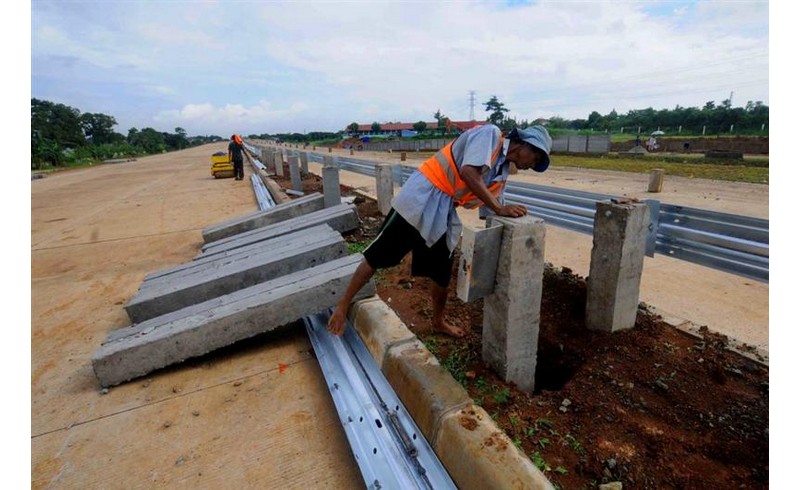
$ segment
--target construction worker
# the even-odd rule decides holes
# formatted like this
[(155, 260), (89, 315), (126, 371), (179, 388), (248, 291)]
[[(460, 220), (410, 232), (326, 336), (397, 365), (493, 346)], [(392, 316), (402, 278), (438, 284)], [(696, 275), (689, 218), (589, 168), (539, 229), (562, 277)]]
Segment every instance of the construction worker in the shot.
[(466, 333), (447, 322), (443, 317), (453, 262), (453, 252), (460, 238), (462, 225), (456, 212), (457, 205), (472, 208), (484, 206), (499, 216), (520, 217), (528, 213), (524, 206), (503, 204), (502, 191), (509, 174), (512, 162), (519, 169), (531, 169), (542, 173), (548, 168), (552, 138), (543, 126), (533, 126), (522, 130), (514, 129), (505, 139), (497, 126), (488, 124), (467, 130), (427, 160), (409, 178), (396, 197), (377, 237), (364, 251), (364, 257), (329, 320), (327, 328), (333, 335), (342, 335), (345, 327), (347, 310), (358, 291), (370, 280), (376, 269), (398, 265), (408, 252), (412, 252), (412, 275), (429, 277), (433, 282), (430, 290), (433, 310), (432, 329), (459, 338)]
[(242, 180), (243, 178), (244, 147), (242, 138), (237, 134), (233, 134), (231, 137), (231, 141), (228, 147), (228, 159), (233, 162), (235, 180)]

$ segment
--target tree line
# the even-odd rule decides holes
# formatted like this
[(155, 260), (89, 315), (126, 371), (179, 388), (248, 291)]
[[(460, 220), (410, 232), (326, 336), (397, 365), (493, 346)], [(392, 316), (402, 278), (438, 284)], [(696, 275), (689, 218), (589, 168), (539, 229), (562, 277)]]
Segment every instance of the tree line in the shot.
[[(732, 108), (730, 98), (719, 104), (714, 101), (707, 102), (702, 108), (677, 106), (673, 109), (662, 109), (658, 110), (651, 108), (631, 110), (624, 114), (620, 114), (613, 110), (604, 116), (596, 111), (591, 112), (588, 117), (569, 120), (558, 116), (530, 121), (524, 119), (518, 120), (508, 115), (510, 111), (495, 95), (482, 104), (488, 114), (485, 120), (500, 127), (504, 131), (509, 131), (515, 127), (524, 128), (534, 124), (545, 124), (553, 133), (566, 132), (648, 133), (656, 130), (683, 135), (714, 135), (734, 133), (739, 134), (768, 135), (769, 108), (760, 101), (748, 101), (744, 107)], [(438, 110), (432, 115), (436, 121), (436, 128), (430, 128), (425, 121), (419, 121), (413, 124), (413, 130), (435, 135), (451, 133), (450, 118)], [(358, 131), (359, 125), (354, 121), (346, 127), (347, 131), (354, 133)], [(376, 133), (381, 130), (381, 123), (373, 122), (371, 126), (372, 131)]]
[(149, 127), (139, 129), (131, 127), (126, 135), (115, 132), (114, 127), (118, 124), (113, 116), (100, 113), (82, 113), (78, 109), (62, 104), (31, 98), (31, 161), (32, 169), (38, 169), (49, 166), (62, 166), (74, 163), (97, 161), (108, 159), (133, 157), (182, 149), (225, 139), (218, 136), (198, 136), (188, 137), (184, 129), (179, 127), (173, 133), (161, 132)]
[(619, 114), (614, 109), (604, 116), (596, 111), (591, 112), (587, 118), (569, 120), (557, 116), (544, 120), (529, 121), (525, 120), (519, 121), (507, 116), (509, 110), (493, 95), (484, 105), (486, 111), (490, 113), (486, 120), (496, 124), (506, 131), (516, 127), (526, 128), (530, 125), (545, 123), (549, 129), (563, 130), (620, 133), (649, 133), (656, 130), (677, 134), (716, 135), (726, 133), (768, 135), (769, 108), (760, 101), (748, 101), (744, 107), (733, 107), (730, 98), (717, 105), (715, 101), (709, 101), (702, 107), (682, 107), (678, 105), (673, 109), (662, 109), (658, 110), (651, 108), (631, 110), (624, 114)]

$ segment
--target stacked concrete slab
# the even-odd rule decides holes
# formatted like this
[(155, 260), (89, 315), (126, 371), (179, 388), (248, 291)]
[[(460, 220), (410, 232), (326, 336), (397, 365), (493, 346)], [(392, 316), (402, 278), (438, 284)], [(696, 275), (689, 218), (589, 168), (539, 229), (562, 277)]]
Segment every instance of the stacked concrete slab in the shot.
[[(322, 196), (316, 194), (204, 229), (204, 237), (219, 237), (203, 246), (204, 252), (192, 262), (149, 274), (125, 308), (133, 324), (110, 334), (91, 360), (101, 386), (113, 386), (162, 368), (209, 352), (333, 307), (342, 295), (361, 260), (361, 255), (346, 255), (346, 247), (341, 233), (358, 228), (359, 221), (355, 206), (344, 204), (322, 209)], [(371, 282), (359, 293), (360, 298), (376, 293)]]
[(192, 262), (180, 270), (145, 280), (134, 297), (125, 307), (131, 321), (139, 322), (244, 288), (282, 276), (294, 271), (305, 269), (346, 255), (347, 251), (343, 237), (324, 223), (318, 226), (266, 240), (258, 247), (246, 249), (236, 249), (230, 254), (216, 254), (201, 263)]
[(269, 209), (227, 221), (205, 228), (202, 232), (204, 243), (208, 243), (283, 221), (323, 209), (323, 195), (319, 193), (313, 193), (280, 206), (276, 206)]
[(299, 230), (308, 228), (322, 224), (326, 224), (338, 232), (342, 233), (356, 229), (360, 223), (355, 205), (351, 204), (341, 204), (327, 208), (246, 232), (241, 233), (208, 243), (202, 246), (202, 252), (198, 257), (206, 256), (236, 249)]
[[(307, 315), (323, 311), (335, 305), (345, 289), (362, 258), (360, 255), (350, 255), (246, 288), (133, 325), (112, 334), (101, 346), (92, 359), (93, 369), (102, 386), (112, 386), (147, 374), (155, 370), (201, 355), (293, 322)], [(370, 284), (361, 291), (360, 298), (375, 294), (374, 286)]]

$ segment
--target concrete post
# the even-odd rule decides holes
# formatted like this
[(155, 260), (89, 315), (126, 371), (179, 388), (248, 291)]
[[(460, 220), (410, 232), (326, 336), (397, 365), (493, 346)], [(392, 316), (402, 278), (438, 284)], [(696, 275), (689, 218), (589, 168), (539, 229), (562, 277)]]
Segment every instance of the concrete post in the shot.
[(664, 169), (651, 169), (648, 187), (648, 192), (658, 193), (662, 191), (663, 182), (664, 176)]
[(328, 153), (332, 153), (332, 147), (328, 147)]
[(337, 157), (333, 156), (323, 156), (323, 166), (322, 170), (323, 184), (324, 204), (326, 208), (341, 204), (340, 184), (339, 179), (339, 170)]
[(400, 160), (402, 161), (406, 161), (407, 155), (407, 153), (405, 152), (401, 152), (401, 156)]
[(514, 382), (520, 389), (530, 391), (534, 389), (544, 266), (545, 226), (543, 219), (530, 216), (514, 219), (492, 216), (487, 219), (487, 228), (501, 223), (503, 228), (495, 281), (494, 292), (484, 298), (484, 308), (482, 358), (489, 365), (506, 381)]
[(260, 155), (260, 159), (262, 163), (265, 167), (267, 166), (268, 156), (268, 152), (269, 152), (268, 148), (262, 146)]
[(302, 179), (301, 181), (299, 159), (297, 156), (292, 156), (288, 158), (291, 181), (292, 185), (292, 189), (299, 192), (303, 192)]
[(283, 164), (285, 160), (285, 150), (280, 150), (276, 156), (275, 167), (275, 172), (277, 176), (282, 177), (284, 176), (284, 171)]
[(639, 299), (639, 290), (646, 246), (649, 220), (649, 213), (647, 204), (633, 200), (610, 202), (597, 202), (595, 215), (593, 245), (587, 289), (586, 324), (588, 329), (612, 332), (633, 327), (635, 323)]
[(301, 176), (305, 176), (309, 174), (308, 165), (308, 152), (302, 152), (301, 151), (300, 156)]
[(393, 197), (393, 189), (392, 168), (392, 164), (375, 164), (376, 174), (376, 191), (379, 210), (384, 215), (388, 215), (390, 210)]
[(350, 155), (354, 155), (354, 151), (351, 147), (350, 151)]

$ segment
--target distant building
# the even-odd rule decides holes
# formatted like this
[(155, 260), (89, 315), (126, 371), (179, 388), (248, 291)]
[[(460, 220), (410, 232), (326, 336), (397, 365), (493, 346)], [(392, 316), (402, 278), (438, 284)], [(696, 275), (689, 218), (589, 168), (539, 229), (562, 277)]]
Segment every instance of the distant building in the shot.
[[(416, 134), (413, 126), (417, 123), (386, 123), (380, 124), (381, 128), (377, 133), (372, 130), (372, 123), (368, 124), (359, 124), (357, 132), (353, 133), (349, 129), (345, 129), (352, 137), (371, 136), (393, 136), (408, 137), (403, 134), (404, 130), (408, 135), (410, 131)], [(451, 131), (459, 133), (480, 125), (490, 124), (486, 121), (451, 121), (450, 124)], [(437, 129), (437, 122), (426, 122), (426, 130), (432, 131)]]

